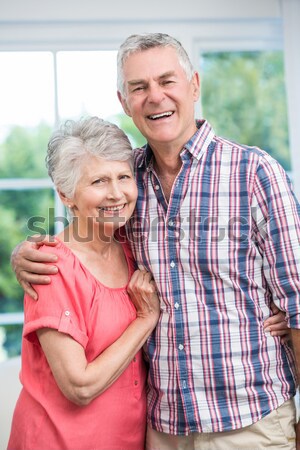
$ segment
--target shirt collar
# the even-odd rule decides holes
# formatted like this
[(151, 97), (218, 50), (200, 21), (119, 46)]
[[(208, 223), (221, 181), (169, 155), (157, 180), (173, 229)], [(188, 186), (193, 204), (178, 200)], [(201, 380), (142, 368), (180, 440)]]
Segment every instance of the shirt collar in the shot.
[[(199, 160), (208, 147), (215, 135), (211, 125), (205, 120), (196, 120), (197, 131), (184, 146), (181, 152), (181, 155), (187, 151), (195, 158)], [(148, 143), (143, 147), (144, 151), (143, 156), (140, 161), (139, 168), (145, 167), (150, 171), (152, 167), (153, 155), (152, 149)]]

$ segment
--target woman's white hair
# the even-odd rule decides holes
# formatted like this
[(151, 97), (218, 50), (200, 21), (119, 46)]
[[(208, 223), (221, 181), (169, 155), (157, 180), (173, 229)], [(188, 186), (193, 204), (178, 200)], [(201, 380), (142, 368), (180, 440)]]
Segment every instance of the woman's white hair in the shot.
[(75, 192), (76, 186), (81, 176), (82, 165), (88, 163), (88, 158), (92, 156), (107, 160), (128, 161), (133, 171), (133, 151), (129, 140), (124, 132), (116, 125), (96, 117), (87, 117), (77, 121), (67, 120), (58, 130), (54, 132), (49, 141), (46, 159), (46, 165), (50, 176), (57, 190), (63, 193), (67, 198), (72, 198)]
[(146, 33), (148, 34), (132, 35), (127, 38), (119, 48), (117, 59), (117, 89), (125, 99), (126, 93), (124, 83), (124, 77), (123, 70), (124, 64), (129, 55), (138, 52), (158, 47), (170, 47), (174, 48), (177, 54), (179, 62), (185, 72), (188, 79), (190, 81), (195, 71), (189, 58), (187, 53), (179, 41), (169, 35), (160, 33)]

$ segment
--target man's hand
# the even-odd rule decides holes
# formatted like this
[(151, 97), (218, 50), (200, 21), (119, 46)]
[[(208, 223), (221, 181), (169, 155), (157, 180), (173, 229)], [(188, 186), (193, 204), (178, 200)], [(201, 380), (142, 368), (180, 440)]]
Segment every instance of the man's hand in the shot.
[(269, 317), (264, 323), (264, 331), (269, 332), (273, 336), (280, 336), (283, 343), (290, 341), (290, 330), (287, 325), (285, 317), (285, 313), (282, 311), (272, 302), (271, 305), (271, 309), (274, 315)]
[(34, 299), (37, 300), (38, 297), (36, 291), (33, 289), (32, 284), (48, 284), (51, 282), (51, 278), (45, 275), (57, 274), (57, 267), (44, 263), (55, 263), (57, 260), (57, 256), (51, 253), (47, 254), (38, 250), (41, 245), (46, 245), (53, 246), (57, 245), (57, 241), (53, 241), (53, 237), (45, 236), (40, 236), (38, 237), (31, 237), (31, 241), (25, 241), (19, 244), (13, 251), (11, 258), (11, 264), (18, 281), (26, 293)]

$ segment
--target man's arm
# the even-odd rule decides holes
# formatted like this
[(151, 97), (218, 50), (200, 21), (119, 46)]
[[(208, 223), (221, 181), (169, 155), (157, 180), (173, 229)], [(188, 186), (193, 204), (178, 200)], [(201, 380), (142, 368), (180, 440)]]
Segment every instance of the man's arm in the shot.
[[(35, 300), (37, 300), (38, 296), (35, 290), (33, 289), (32, 284), (49, 284), (52, 278), (47, 275), (52, 275), (57, 273), (57, 266), (48, 264), (57, 262), (57, 256), (51, 253), (40, 252), (38, 249), (42, 245), (56, 246), (57, 242), (44, 235), (43, 239), (37, 238), (33, 241), (25, 241), (19, 244), (14, 250), (11, 257), (11, 264), (18, 281), (26, 293)], [(289, 338), (289, 330), (286, 323), (284, 313), (282, 312), (273, 304), (274, 309), (273, 310), (274, 315), (268, 318), (265, 323), (265, 330), (271, 332), (273, 336), (282, 336), (283, 339)]]
[(46, 275), (52, 275), (57, 273), (57, 267), (49, 264), (57, 262), (57, 256), (51, 253), (45, 253), (38, 250), (41, 245), (55, 246), (58, 243), (44, 235), (42, 240), (25, 241), (16, 246), (11, 255), (11, 264), (18, 281), (26, 293), (34, 299), (38, 299), (36, 291), (32, 288), (31, 284), (48, 284), (51, 282), (51, 278)]

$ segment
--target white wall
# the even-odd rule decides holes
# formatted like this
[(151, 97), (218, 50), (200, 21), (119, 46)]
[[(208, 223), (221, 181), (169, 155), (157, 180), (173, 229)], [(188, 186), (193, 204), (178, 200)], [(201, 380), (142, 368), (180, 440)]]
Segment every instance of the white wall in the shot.
[(116, 0), (112, 1), (94, 0), (53, 0), (49, 1), (33, 0), (0, 0), (0, 21), (30, 21), (77, 20), (83, 21), (88, 20), (127, 20), (131, 21), (140, 20), (186, 20), (248, 18), (280, 18), (280, 0), (189, 0), (174, 2), (174, 0), (152, 0), (148, 3), (137, 0)]

